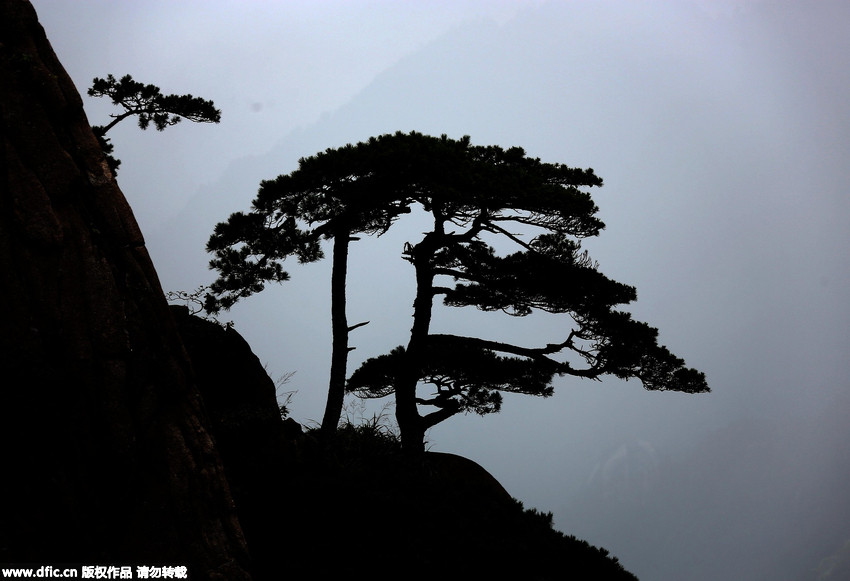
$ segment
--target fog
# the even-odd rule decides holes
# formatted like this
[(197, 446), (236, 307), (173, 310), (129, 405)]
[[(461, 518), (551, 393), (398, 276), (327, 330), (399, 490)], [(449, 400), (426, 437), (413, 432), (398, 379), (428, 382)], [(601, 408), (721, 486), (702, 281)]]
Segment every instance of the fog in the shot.
[[(636, 381), (557, 379), (554, 397), (506, 396), (501, 414), (451, 418), (428, 433), (429, 449), (462, 454), (480, 463), (526, 506), (554, 512), (557, 528), (608, 549), (642, 580), (818, 579), (850, 569), (849, 419), (850, 237), (850, 3), (699, 1), (663, 2), (141, 2), (38, 0), (33, 3), (58, 56), (83, 94), (95, 76), (132, 74), (136, 80), (213, 100), (223, 113), (220, 125), (182, 123), (161, 133), (124, 122), (109, 133), (122, 165), (117, 180), (136, 213), (165, 290), (192, 290), (213, 280), (204, 246), (216, 223), (249, 206), (261, 181), (293, 170), (302, 156), (396, 130), (471, 137), (474, 144), (522, 147), (541, 160), (594, 169), (606, 185), (593, 193), (607, 229), (585, 244), (606, 275), (639, 290), (630, 312), (660, 329), (660, 342), (707, 375), (712, 394), (649, 393)], [(275, 378), (295, 372), (281, 392), (291, 392), (292, 417), (313, 426), (322, 416), (330, 356), (330, 261), (304, 266), (286, 265), (292, 279), (241, 302), (220, 319), (233, 322)], [(414, 214), (378, 240), (364, 239), (351, 246), (348, 321), (372, 321), (352, 334), (350, 368), (407, 340), (413, 296), (413, 270), (399, 257), (403, 242), (416, 239), (424, 229)], [(509, 336), (532, 347), (561, 337), (562, 319), (534, 316), (523, 319), (437, 308), (433, 327), (484, 336)], [(107, 101), (83, 97), (90, 122), (104, 125), (113, 109)], [(352, 420), (381, 412), (381, 401), (364, 408), (351, 399), (346, 410)]]

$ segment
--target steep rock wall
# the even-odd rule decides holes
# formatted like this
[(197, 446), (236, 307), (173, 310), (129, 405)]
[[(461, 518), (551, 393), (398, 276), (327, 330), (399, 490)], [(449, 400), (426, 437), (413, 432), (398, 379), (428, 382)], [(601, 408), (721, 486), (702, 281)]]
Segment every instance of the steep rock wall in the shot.
[(222, 459), (238, 513), (251, 553), (251, 572), (255, 579), (276, 579), (280, 577), (281, 547), (291, 547), (288, 507), (295, 499), (284, 495), (285, 484), (298, 469), (293, 437), (300, 434), (300, 425), (292, 431), (293, 421), (283, 423), (277, 402), (275, 385), (245, 339), (234, 328), (225, 328), (213, 322), (191, 315), (186, 307), (172, 306), (171, 311), (195, 371), (198, 387), (211, 423), (211, 430)]
[(0, 349), (0, 561), (173, 563), (191, 565), (193, 578), (246, 579), (247, 552), (217, 450), (214, 446), (186, 353), (177, 334), (134, 216), (106, 165), (84, 113), (80, 96), (49, 45), (32, 6), (24, 0), (0, 0), (0, 251), (2, 326)]

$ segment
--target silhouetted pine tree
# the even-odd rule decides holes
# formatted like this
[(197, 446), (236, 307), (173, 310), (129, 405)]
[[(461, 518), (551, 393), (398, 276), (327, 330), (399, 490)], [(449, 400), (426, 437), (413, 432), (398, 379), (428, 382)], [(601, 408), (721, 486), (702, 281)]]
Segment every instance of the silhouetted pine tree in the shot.
[(166, 127), (179, 123), (183, 117), (195, 122), (206, 122), (219, 123), (221, 115), (220, 110), (216, 109), (213, 102), (187, 94), (183, 95), (163, 95), (156, 85), (139, 83), (128, 74), (117, 80), (110, 73), (106, 79), (94, 78), (92, 86), (88, 89), (87, 94), (94, 97), (108, 96), (113, 104), (121, 106), (125, 112), (110, 116), (113, 120), (105, 126), (91, 126), (101, 145), (113, 175), (117, 175), (117, 169), (121, 162), (112, 156), (114, 146), (105, 135), (115, 125), (128, 117), (137, 116), (139, 129), (146, 130), (152, 121), (158, 131), (163, 131)]
[[(250, 214), (237, 213), (216, 228), (207, 248), (216, 255), (210, 265), (221, 273), (208, 302), (213, 310), (263, 289), (264, 282), (287, 280), (280, 261), (293, 254), (303, 261), (320, 259), (319, 239), (334, 238), (333, 310), (334, 341), (333, 370), (323, 428), (335, 428), (342, 405), (348, 328), (344, 314), (344, 286), (348, 242), (354, 233), (380, 234), (416, 205), (432, 216), (432, 229), (419, 240), (405, 245), (402, 257), (414, 266), (416, 281), (412, 330), (407, 345), (365, 362), (351, 377), (346, 388), (368, 398), (395, 394), (397, 419), (406, 450), (421, 451), (426, 429), (460, 412), (498, 412), (502, 391), (548, 396), (554, 376), (639, 378), (648, 390), (709, 391), (703, 373), (684, 367), (684, 361), (657, 344), (657, 330), (615, 308), (636, 299), (635, 288), (607, 279), (581, 247), (581, 239), (599, 234), (604, 225), (595, 215), (598, 209), (584, 188), (603, 185), (594, 172), (530, 159), (521, 148), (472, 146), (468, 137), (457, 140), (414, 133), (385, 135), (301, 160), (297, 171), (262, 184)], [(483, 338), (430, 333), (430, 324), (436, 295), (448, 306), (469, 306), (523, 317), (537, 311), (566, 316), (565, 330), (557, 342), (531, 347)], [(501, 257), (489, 241), (498, 239), (514, 246), (518, 251)], [(431, 398), (417, 397), (417, 386), (425, 382), (437, 390)], [(438, 408), (422, 416), (420, 406)]]

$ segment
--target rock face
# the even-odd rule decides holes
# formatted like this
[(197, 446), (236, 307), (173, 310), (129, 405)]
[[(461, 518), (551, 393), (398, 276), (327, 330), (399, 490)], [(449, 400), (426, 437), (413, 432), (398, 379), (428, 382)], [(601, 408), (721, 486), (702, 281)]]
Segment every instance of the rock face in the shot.
[(288, 430), (281, 417), (277, 402), (275, 385), (245, 339), (235, 330), (189, 314), (187, 307), (172, 306), (171, 311), (195, 371), (198, 386), (211, 422), (211, 430), (224, 464), (228, 480), (251, 554), (251, 569), (254, 579), (279, 579), (281, 565), (280, 550), (290, 542), (286, 534), (287, 506), (294, 500), (281, 495), (285, 484), (297, 467), (293, 436), (300, 434), (300, 426)]
[(133, 214), (106, 165), (84, 113), (80, 96), (51, 49), (31, 5), (23, 0), (0, 0), (0, 248), (2, 324), (0, 353), (0, 561), (185, 564), (198, 579), (248, 579), (246, 546), (188, 359), (174, 325)]

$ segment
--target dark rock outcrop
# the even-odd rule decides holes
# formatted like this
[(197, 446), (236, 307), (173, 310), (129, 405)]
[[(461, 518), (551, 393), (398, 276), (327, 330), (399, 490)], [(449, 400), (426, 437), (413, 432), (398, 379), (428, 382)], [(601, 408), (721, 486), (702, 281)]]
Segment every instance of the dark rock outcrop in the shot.
[(81, 98), (53, 52), (30, 4), (23, 0), (1, 0), (0, 13), (0, 257), (3, 322), (0, 341), (0, 561), (187, 564), (196, 579), (246, 579), (247, 552), (218, 453), (209, 434), (208, 423), (188, 361), (133, 214), (109, 171), (84, 113)]
[(171, 311), (195, 371), (197, 381), (211, 425), (211, 431), (225, 466), (225, 471), (252, 557), (252, 569), (255, 579), (276, 579), (281, 566), (280, 549), (286, 542), (286, 506), (294, 500), (282, 496), (282, 489), (297, 469), (296, 443), (281, 417), (276, 397), (276, 386), (245, 339), (234, 329), (191, 315), (186, 307), (172, 306)]
[(332, 440), (306, 450), (279, 491), (288, 500), (280, 527), (270, 534), (278, 536), (280, 547), (286, 547), (287, 571), (296, 578), (333, 579), (358, 571), (374, 575), (413, 579), (438, 579), (448, 581), (478, 579), (495, 581), (520, 579), (551, 580), (557, 579), (635, 581), (634, 577), (605, 551), (552, 529), (550, 515), (524, 510), (484, 468), (468, 459), (449, 454), (428, 452), (415, 459), (402, 454), (398, 442), (367, 427), (344, 426)]

